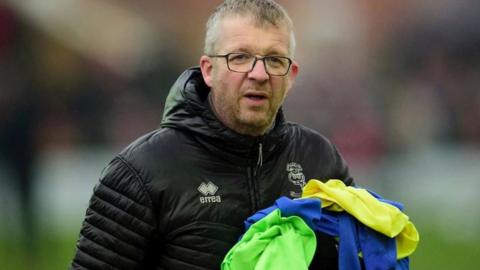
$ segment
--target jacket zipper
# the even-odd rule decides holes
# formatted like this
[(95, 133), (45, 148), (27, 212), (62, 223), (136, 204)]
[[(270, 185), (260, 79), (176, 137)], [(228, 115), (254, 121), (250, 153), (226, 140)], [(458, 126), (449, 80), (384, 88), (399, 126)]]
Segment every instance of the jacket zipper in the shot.
[(260, 194), (258, 194), (258, 188), (257, 184), (258, 179), (259, 171), (263, 165), (263, 147), (262, 142), (258, 141), (255, 144), (257, 149), (258, 149), (256, 160), (257, 158), (257, 160), (255, 164), (251, 163), (252, 165), (248, 167), (248, 176), (249, 184), (251, 192), (251, 197), (252, 213), (254, 213), (258, 211), (259, 210), (259, 206)]
[(254, 175), (256, 178), (257, 172), (262, 166), (263, 164), (263, 154), (262, 143), (259, 143), (258, 148), (258, 154), (257, 163), (254, 171)]

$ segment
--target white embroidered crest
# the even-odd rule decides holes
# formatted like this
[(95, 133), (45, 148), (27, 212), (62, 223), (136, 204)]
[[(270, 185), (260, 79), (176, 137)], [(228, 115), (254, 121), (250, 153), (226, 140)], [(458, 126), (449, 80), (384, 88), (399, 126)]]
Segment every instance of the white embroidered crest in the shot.
[[(293, 162), (291, 162), (287, 164), (286, 169), (288, 173), (288, 177), (289, 181), (293, 183), (294, 185), (299, 186), (300, 190), (304, 189), (303, 188), (306, 184), (305, 179), (305, 175), (303, 174), (303, 170), (300, 164)], [(296, 198), (301, 197), (301, 193), (300, 193), (292, 191), (290, 193), (291, 197), (292, 197)]]

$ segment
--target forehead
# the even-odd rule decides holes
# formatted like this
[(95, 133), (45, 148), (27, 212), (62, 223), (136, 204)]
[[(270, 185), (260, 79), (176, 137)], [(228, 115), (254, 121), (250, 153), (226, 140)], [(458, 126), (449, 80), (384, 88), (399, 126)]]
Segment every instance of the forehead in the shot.
[(219, 53), (227, 53), (237, 51), (243, 51), (251, 53), (264, 55), (273, 54), (287, 55), (290, 44), (290, 34), (285, 26), (277, 26), (267, 23), (263, 25), (256, 23), (251, 18), (239, 16), (230, 16), (223, 19), (220, 24), (219, 31), (219, 37), (217, 47)]

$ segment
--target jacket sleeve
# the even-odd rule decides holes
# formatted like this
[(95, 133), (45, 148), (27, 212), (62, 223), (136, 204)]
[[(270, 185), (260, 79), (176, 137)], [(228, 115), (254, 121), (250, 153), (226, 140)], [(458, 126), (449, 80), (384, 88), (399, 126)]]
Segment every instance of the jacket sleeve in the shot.
[(87, 209), (80, 233), (75, 254), (70, 269), (94, 270), (99, 269), (108, 269), (117, 270), (141, 268), (148, 250), (149, 243), (153, 238), (155, 231), (155, 222), (151, 200), (140, 177), (132, 167), (120, 157), (116, 157), (106, 168), (94, 190)]

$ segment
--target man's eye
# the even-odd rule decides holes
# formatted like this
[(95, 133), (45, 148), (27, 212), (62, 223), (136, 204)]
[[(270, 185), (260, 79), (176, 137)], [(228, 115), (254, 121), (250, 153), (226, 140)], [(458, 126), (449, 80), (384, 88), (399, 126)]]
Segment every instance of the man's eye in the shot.
[(269, 57), (267, 58), (268, 64), (276, 66), (281, 66), (285, 65), (285, 60), (283, 58), (277, 57)]
[(251, 58), (251, 56), (247, 54), (234, 54), (230, 56), (229, 61), (238, 62), (246, 62), (250, 60)]

